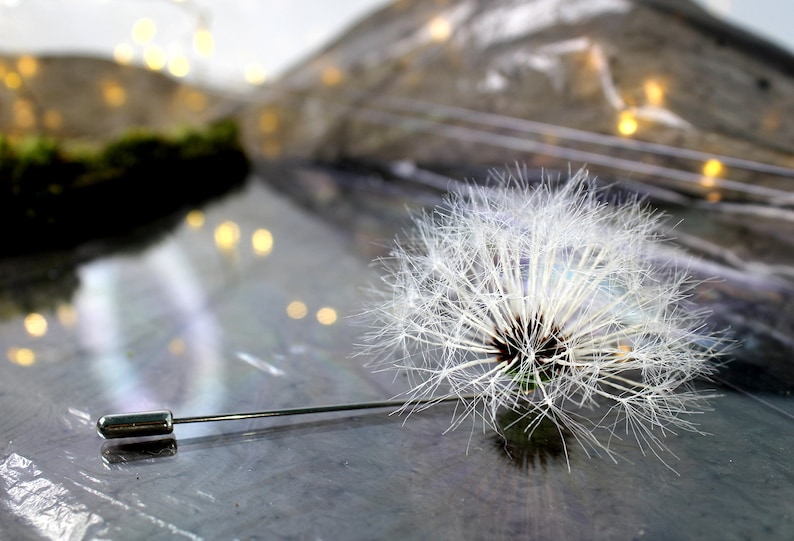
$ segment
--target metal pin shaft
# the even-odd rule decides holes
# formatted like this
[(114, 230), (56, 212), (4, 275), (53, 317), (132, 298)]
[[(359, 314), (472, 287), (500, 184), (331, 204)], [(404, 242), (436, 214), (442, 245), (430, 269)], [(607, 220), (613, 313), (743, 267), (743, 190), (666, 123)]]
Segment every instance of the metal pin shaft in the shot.
[(342, 411), (361, 410), (381, 408), (395, 408), (407, 405), (416, 405), (456, 401), (461, 399), (457, 396), (451, 396), (440, 398), (436, 398), (366, 402), (285, 409), (253, 412), (220, 414), (216, 415), (175, 418), (170, 410), (159, 410), (129, 413), (113, 414), (102, 416), (97, 422), (97, 432), (103, 438), (108, 439), (164, 435), (171, 434), (175, 424), (241, 420), (247, 419), (311, 414)]

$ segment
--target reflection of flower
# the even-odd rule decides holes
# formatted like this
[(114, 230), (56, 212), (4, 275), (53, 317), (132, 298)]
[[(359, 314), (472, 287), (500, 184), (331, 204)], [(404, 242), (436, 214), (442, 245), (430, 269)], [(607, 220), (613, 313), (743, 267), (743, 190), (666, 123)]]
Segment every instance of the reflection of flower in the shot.
[(610, 440), (627, 435), (655, 454), (665, 447), (659, 437), (674, 429), (697, 430), (687, 415), (698, 411), (704, 398), (689, 385), (694, 377), (710, 374), (709, 358), (721, 351), (723, 342), (702, 330), (702, 314), (683, 305), (690, 287), (687, 276), (672, 263), (658, 269), (648, 261), (658, 250), (656, 219), (635, 200), (619, 206), (599, 202), (586, 172), (582, 171), (556, 188), (548, 182), (533, 190), (521, 176), (503, 175), (486, 187), (470, 186), (450, 197), (445, 206), (416, 217), (414, 233), (395, 247), (390, 258), (384, 261), (386, 289), (377, 293), (379, 300), (369, 312), (376, 322), (369, 334), (367, 352), (374, 355), (374, 366), (407, 374), (411, 387), (409, 398), (460, 396), (464, 398), (452, 424), (453, 429), (473, 413), (498, 431), (497, 414), (503, 407), (521, 413), (530, 434), (544, 418), (552, 420), (560, 431), (569, 431), (585, 449), (610, 452)]

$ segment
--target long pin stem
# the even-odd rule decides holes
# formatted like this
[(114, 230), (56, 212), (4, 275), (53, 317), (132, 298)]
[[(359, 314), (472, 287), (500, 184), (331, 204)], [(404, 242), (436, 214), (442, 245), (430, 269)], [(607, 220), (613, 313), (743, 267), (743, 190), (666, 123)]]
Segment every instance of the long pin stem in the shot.
[(469, 397), (447, 396), (448, 397), (405, 400), (396, 400), (365, 402), (273, 410), (266, 411), (233, 413), (214, 415), (174, 418), (170, 410), (160, 410), (106, 415), (97, 420), (97, 431), (100, 436), (106, 439), (163, 435), (172, 433), (174, 424), (181, 424), (240, 420), (257, 418), (274, 417), (384, 408), (393, 408), (416, 405), (456, 401)]

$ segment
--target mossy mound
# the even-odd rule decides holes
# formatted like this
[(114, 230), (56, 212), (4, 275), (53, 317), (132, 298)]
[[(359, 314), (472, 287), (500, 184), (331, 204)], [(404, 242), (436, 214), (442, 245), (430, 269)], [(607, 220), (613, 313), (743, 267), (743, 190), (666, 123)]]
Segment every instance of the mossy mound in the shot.
[(68, 249), (90, 240), (123, 236), (138, 228), (187, 207), (199, 204), (243, 184), (249, 170), (249, 163), (240, 146), (236, 122), (227, 120), (213, 124), (202, 130), (189, 130), (170, 136), (139, 130), (131, 131), (97, 151), (67, 149), (53, 140), (38, 138), (14, 142), (0, 136), (0, 225), (5, 233), (0, 241), (0, 257), (56, 249)]

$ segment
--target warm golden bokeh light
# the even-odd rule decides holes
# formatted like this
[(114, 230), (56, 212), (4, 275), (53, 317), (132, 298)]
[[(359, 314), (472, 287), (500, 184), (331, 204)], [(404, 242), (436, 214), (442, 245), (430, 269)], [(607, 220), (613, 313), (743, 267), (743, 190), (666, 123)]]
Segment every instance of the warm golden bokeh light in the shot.
[(155, 71), (162, 70), (166, 64), (166, 55), (162, 48), (156, 45), (149, 45), (144, 49), (143, 56), (145, 66), (149, 69)]
[(431, 39), (436, 42), (443, 42), (448, 40), (452, 32), (452, 26), (448, 19), (439, 16), (431, 20), (428, 27)]
[(271, 232), (266, 229), (257, 229), (252, 236), (252, 246), (255, 254), (261, 256), (265, 256), (270, 254), (273, 248), (273, 237)]
[(180, 356), (184, 354), (186, 350), (186, 344), (184, 340), (180, 337), (176, 337), (169, 341), (168, 346), (168, 350), (172, 355), (176, 356)]
[(318, 311), (316, 315), (317, 321), (323, 325), (330, 325), (334, 324), (337, 320), (337, 315), (336, 311), (332, 308), (328, 307), (323, 307)]
[(261, 150), (263, 157), (272, 159), (280, 156), (282, 151), (280, 143), (274, 139), (268, 139), (263, 142), (261, 146)]
[(617, 128), (619, 133), (625, 136), (629, 136), (635, 134), (638, 128), (638, 123), (632, 112), (625, 111), (620, 114)]
[(201, 111), (207, 108), (208, 101), (207, 96), (200, 92), (192, 90), (187, 93), (185, 97), (185, 101), (189, 109), (196, 111)]
[(706, 194), (706, 200), (711, 203), (715, 203), (719, 202), (722, 198), (722, 194), (717, 191), (713, 191)]
[(40, 313), (29, 313), (24, 320), (24, 327), (28, 334), (34, 337), (42, 337), (48, 332), (48, 325), (46, 319)]
[(214, 235), (216, 246), (223, 250), (229, 250), (235, 248), (239, 242), (240, 234), (239, 226), (235, 222), (229, 221), (225, 221), (216, 227)]
[(204, 225), (205, 221), (205, 216), (203, 212), (199, 210), (192, 210), (186, 215), (185, 220), (189, 227), (196, 229), (200, 228)]
[(147, 44), (153, 40), (157, 31), (157, 26), (151, 19), (143, 18), (135, 22), (133, 26), (131, 35), (134, 42), (139, 45)]
[(214, 53), (215, 43), (212, 33), (207, 28), (200, 28), (195, 33), (193, 39), (193, 46), (195, 51), (201, 56), (208, 57)]
[(664, 101), (664, 90), (658, 82), (653, 80), (649, 80), (644, 83), (644, 90), (646, 97), (648, 103), (655, 106), (660, 106)]
[(74, 307), (68, 304), (60, 304), (56, 310), (56, 315), (60, 323), (65, 327), (72, 327), (77, 321), (77, 312)]
[(628, 360), (629, 356), (633, 349), (630, 345), (624, 344), (620, 344), (618, 347), (618, 351), (614, 354), (622, 361)]
[(57, 130), (63, 126), (63, 116), (59, 111), (54, 109), (50, 109), (45, 112), (43, 118), (43, 122), (46, 128), (53, 130)]
[(115, 62), (121, 65), (128, 65), (132, 60), (134, 56), (134, 51), (131, 45), (127, 43), (120, 43), (114, 48), (113, 55)]
[(38, 62), (36, 58), (32, 56), (28, 55), (22, 55), (17, 61), (17, 68), (19, 72), (22, 76), (28, 77), (32, 77), (37, 73), (38, 69)]
[(279, 120), (277, 112), (270, 110), (266, 110), (260, 115), (259, 120), (259, 127), (263, 134), (273, 134), (278, 130)]
[(106, 104), (112, 107), (119, 107), (125, 104), (127, 97), (126, 92), (123, 87), (116, 82), (111, 80), (102, 82), (102, 93)]
[(34, 352), (28, 348), (18, 348), (12, 347), (7, 350), (8, 361), (23, 366), (29, 366), (35, 363), (36, 358)]
[(723, 171), (723, 164), (719, 160), (715, 159), (710, 159), (704, 163), (702, 171), (703, 175), (707, 177), (715, 177), (720, 175)]
[(286, 310), (288, 317), (295, 319), (301, 319), (306, 316), (308, 311), (306, 306), (303, 302), (299, 301), (293, 301), (288, 304)]
[(14, 111), (14, 117), (16, 125), (21, 128), (30, 128), (34, 126), (36, 120), (33, 108), (31, 102), (27, 100), (20, 100), (15, 101), (13, 109)]
[(267, 78), (267, 74), (264, 68), (260, 63), (253, 62), (246, 65), (244, 69), (244, 78), (249, 84), (256, 85), (260, 85), (266, 82)]
[(4, 78), (4, 82), (7, 88), (14, 90), (19, 88), (22, 84), (22, 80), (19, 74), (12, 71), (5, 74)]
[(716, 185), (716, 181), (714, 177), (705, 176), (701, 176), (700, 182), (701, 186), (706, 187), (708, 188), (713, 187)]
[(335, 86), (342, 82), (343, 76), (342, 71), (338, 68), (334, 66), (329, 66), (324, 68), (321, 74), (321, 80), (324, 85), (329, 86)]
[(190, 71), (190, 65), (188, 60), (185, 56), (179, 55), (175, 55), (168, 59), (167, 67), (170, 74), (177, 78), (185, 77)]

